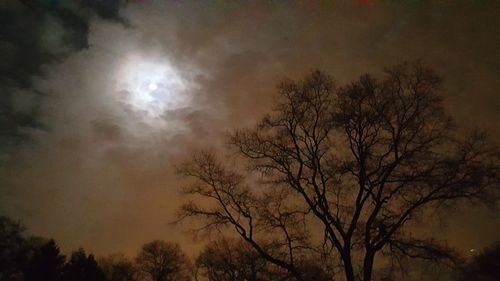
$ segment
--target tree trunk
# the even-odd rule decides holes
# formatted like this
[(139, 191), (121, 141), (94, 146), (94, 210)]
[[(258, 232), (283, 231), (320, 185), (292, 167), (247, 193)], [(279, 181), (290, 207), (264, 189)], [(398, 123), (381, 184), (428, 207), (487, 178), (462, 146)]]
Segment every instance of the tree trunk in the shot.
[(344, 269), (346, 277), (346, 281), (355, 281), (354, 271), (353, 269), (351, 257), (350, 252), (350, 250), (346, 250), (344, 254), (342, 256), (344, 267)]
[(375, 252), (371, 251), (367, 251), (364, 258), (363, 267), (363, 281), (371, 281), (372, 279), (373, 267)]

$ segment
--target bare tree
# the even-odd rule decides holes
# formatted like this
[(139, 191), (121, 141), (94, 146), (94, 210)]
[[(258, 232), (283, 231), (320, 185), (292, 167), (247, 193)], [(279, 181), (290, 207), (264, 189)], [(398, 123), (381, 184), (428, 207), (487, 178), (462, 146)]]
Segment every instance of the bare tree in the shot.
[(178, 244), (171, 243), (163, 241), (155, 240), (144, 245), (136, 258), (136, 262), (139, 269), (149, 277), (153, 281), (160, 281), (185, 280), (186, 276), (186, 268), (187, 260), (180, 247)]
[(136, 281), (140, 280), (138, 270), (132, 261), (128, 260), (123, 254), (115, 254), (99, 259), (99, 265), (102, 269), (108, 281)]
[(498, 149), (482, 134), (474, 133), (464, 137), (458, 134), (445, 110), (440, 95), (441, 79), (420, 63), (400, 65), (386, 69), (384, 78), (379, 79), (366, 75), (343, 87), (336, 88), (331, 78), (320, 72), (314, 72), (302, 81), (285, 81), (279, 85), (279, 99), (273, 113), (267, 116), (253, 129), (239, 130), (231, 134), (229, 141), (240, 157), (235, 160), (243, 159), (250, 169), (237, 169), (221, 163), (213, 153), (203, 152), (194, 156), (193, 160), (179, 168), (179, 173), (195, 180), (184, 192), (203, 198), (186, 203), (181, 210), (181, 218), (198, 217), (202, 225), (198, 230), (211, 230), (229, 226), (265, 259), (289, 272), (298, 280), (307, 280), (298, 269), (304, 257), (314, 256), (323, 262), (326, 271), (335, 271), (337, 263), (344, 273), (345, 280), (372, 280), (375, 258), (383, 252), (396, 256), (429, 259), (446, 259), (451, 257), (432, 241), (412, 236), (406, 230), (427, 212), (467, 202), (493, 202), (498, 198), (499, 162)]
[[(206, 278), (210, 281), (262, 281), (283, 280), (281, 281), (293, 280), (289, 274), (281, 268), (271, 263), (259, 255), (252, 246), (240, 239), (221, 238), (209, 243), (201, 252), (196, 260), (196, 265), (198, 273)], [(314, 260), (301, 260), (301, 264), (298, 269), (301, 275), (308, 280), (313, 280), (320, 281), (329, 280), (328, 276), (321, 266), (316, 264)]]
[(200, 274), (205, 277), (210, 281), (253, 281), (276, 280), (279, 278), (272, 278), (279, 275), (274, 271), (270, 266), (269, 262), (261, 257), (251, 246), (241, 240), (222, 238), (208, 244), (200, 253), (196, 260), (196, 266)]

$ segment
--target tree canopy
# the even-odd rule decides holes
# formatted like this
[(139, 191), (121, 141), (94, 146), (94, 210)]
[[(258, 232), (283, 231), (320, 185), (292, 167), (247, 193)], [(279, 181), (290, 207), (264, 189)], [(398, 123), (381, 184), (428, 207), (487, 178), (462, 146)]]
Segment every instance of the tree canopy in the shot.
[(180, 247), (178, 244), (157, 240), (144, 244), (136, 259), (139, 269), (146, 274), (151, 281), (164, 281), (183, 280), (186, 276), (186, 264), (187, 260)]

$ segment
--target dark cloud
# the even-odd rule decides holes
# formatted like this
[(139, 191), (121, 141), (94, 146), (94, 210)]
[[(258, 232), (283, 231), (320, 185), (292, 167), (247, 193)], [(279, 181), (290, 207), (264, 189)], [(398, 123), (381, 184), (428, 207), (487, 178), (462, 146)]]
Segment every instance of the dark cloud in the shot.
[(119, 13), (120, 5), (122, 1), (118, 0), (81, 0), (82, 6), (83, 6), (95, 11), (101, 18), (115, 20), (122, 20)]
[[(49, 8), (35, 1), (34, 6), (15, 4), (3, 6), (0, 45), (2, 60), (6, 62), (0, 66), (2, 116), (1, 135), (11, 140), (18, 134), (29, 136), (32, 141), (6, 150), (10, 157), (0, 172), (4, 182), (0, 188), (0, 212), (23, 219), (34, 233), (56, 238), (66, 251), (81, 246), (99, 254), (120, 251), (133, 254), (141, 243), (155, 238), (188, 241), (180, 228), (169, 224), (181, 199), (177, 192), (180, 184), (173, 173), (173, 167), (198, 147), (222, 145), (222, 137), (227, 130), (252, 124), (270, 109), (277, 82), (286, 77), (298, 78), (316, 68), (328, 71), (341, 86), (367, 71), (379, 75), (383, 67), (407, 60), (422, 59), (446, 78), (444, 93), (451, 112), (462, 127), (481, 126), (499, 138), (500, 79), (500, 42), (495, 30), (500, 20), (500, 3), (486, 0), (480, 5), (472, 1), (444, 1), (440, 4), (430, 4), (425, 1), (381, 2), (370, 6), (341, 1), (320, 4), (277, 2), (141, 1), (131, 1), (124, 7), (117, 1), (86, 1), (66, 6), (61, 0)], [(189, 101), (153, 117), (147, 108), (130, 103), (131, 90), (118, 86), (126, 75), (151, 75), (152, 68), (171, 65), (186, 87), (177, 94)], [(479, 247), (493, 240), (491, 220), (477, 220), (467, 214), (451, 230), (463, 234), (450, 236), (450, 229), (439, 229), (461, 247)]]
[[(84, 1), (38, 1), (22, 1), (8, 0), (0, 4), (0, 58), (1, 62), (0, 71), (0, 146), (7, 146), (29, 140), (29, 132), (34, 129), (47, 129), (46, 125), (40, 122), (39, 100), (44, 97), (44, 93), (32, 88), (32, 76), (43, 76), (43, 70), (42, 66), (52, 62), (62, 60), (70, 54), (89, 47), (88, 38), (90, 20), (94, 12), (103, 18), (119, 21), (119, 1), (115, 0), (97, 1), (88, 0)], [(19, 99), (27, 99), (27, 95), (31, 96), (32, 101), (29, 107), (23, 107), (21, 111), (16, 106)], [(32, 91), (26, 95), (27, 89)]]

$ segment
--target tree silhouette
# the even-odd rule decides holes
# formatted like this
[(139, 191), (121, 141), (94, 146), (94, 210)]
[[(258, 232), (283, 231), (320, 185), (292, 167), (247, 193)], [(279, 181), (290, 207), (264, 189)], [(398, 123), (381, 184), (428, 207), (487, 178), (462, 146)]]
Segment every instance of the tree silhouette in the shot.
[(222, 238), (207, 245), (200, 253), (196, 260), (196, 265), (199, 274), (206, 277), (210, 281), (253, 281), (276, 280), (283, 278), (283, 273), (278, 271), (266, 260), (261, 257), (252, 247), (242, 241), (234, 239)]
[[(213, 153), (203, 152), (194, 156), (193, 160), (180, 167), (179, 173), (194, 180), (184, 191), (204, 199), (187, 202), (181, 209), (181, 218), (195, 217), (200, 219), (199, 231), (209, 231), (229, 226), (262, 257), (292, 274), (298, 280), (307, 280), (299, 269), (302, 257), (315, 257), (326, 264), (337, 263), (342, 267), (346, 280), (372, 280), (374, 261), (380, 253), (428, 259), (446, 259), (451, 257), (432, 241), (414, 237), (405, 230), (426, 212), (466, 202), (483, 202), (497, 200), (499, 178), (498, 149), (479, 133), (460, 136), (446, 113), (440, 95), (441, 79), (420, 63), (400, 65), (386, 69), (383, 80), (366, 75), (343, 87), (337, 89), (330, 77), (318, 71), (314, 72), (302, 81), (285, 81), (279, 85), (279, 99), (273, 112), (262, 120), (255, 128), (238, 130), (230, 135), (229, 142), (239, 158), (229, 165), (222, 164)], [(249, 169), (237, 169), (240, 160), (247, 164)]]
[[(293, 280), (293, 276), (290, 276), (287, 272), (266, 260), (259, 255), (252, 246), (238, 239), (221, 238), (210, 243), (201, 251), (196, 260), (197, 273), (207, 278), (210, 281), (256, 281)], [(308, 260), (301, 260), (298, 270), (305, 279), (309, 280), (322, 281), (331, 280), (331, 278), (316, 261)]]
[(157, 240), (144, 244), (136, 259), (137, 264), (139, 269), (148, 276), (151, 281), (162, 281), (183, 280), (186, 276), (186, 270), (187, 260), (178, 244)]
[(62, 280), (63, 269), (65, 261), (65, 256), (61, 255), (59, 249), (54, 240), (50, 240), (38, 249), (30, 260), (25, 271), (24, 278), (25, 281), (58, 281)]
[(19, 280), (25, 263), (27, 259), (26, 250), (26, 242), (23, 236), (24, 228), (18, 223), (5, 216), (0, 216), (0, 280)]
[(27, 266), (36, 249), (41, 245), (43, 239), (36, 237), (26, 236), (24, 232), (25, 230), (21, 224), (5, 216), (0, 216), (0, 280), (20, 280), (22, 279)]
[(123, 256), (121, 255), (113, 255), (108, 257), (100, 259), (99, 264), (105, 274), (107, 281), (135, 281), (139, 280), (138, 271), (134, 264)]
[(92, 254), (86, 255), (85, 251), (81, 248), (78, 250), (73, 252), (68, 262), (64, 268), (63, 280), (68, 281), (106, 281), (104, 273), (97, 263), (93, 255)]

